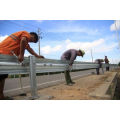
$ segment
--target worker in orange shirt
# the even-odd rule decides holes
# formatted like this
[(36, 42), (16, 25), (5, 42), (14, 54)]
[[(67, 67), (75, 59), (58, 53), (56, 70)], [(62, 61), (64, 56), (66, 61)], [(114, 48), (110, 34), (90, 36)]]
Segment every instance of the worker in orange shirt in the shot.
[[(21, 31), (14, 33), (7, 37), (6, 39), (1, 42), (0, 43), (0, 54), (9, 55), (14, 56), (12, 55), (16, 55), (17, 56), (19, 61), (22, 62), (24, 59), (24, 55), (25, 49), (30, 53), (36, 57), (39, 58), (44, 58), (43, 56), (39, 56), (30, 46), (28, 43), (33, 42), (33, 43), (37, 43), (38, 41), (38, 36), (35, 32), (31, 32), (29, 33), (26, 31)], [(5, 97), (3, 93), (4, 88), (5, 80), (8, 76), (7, 74), (3, 75), (4, 74), (0, 74), (0, 98), (1, 100), (8, 99), (9, 99), (9, 97)]]

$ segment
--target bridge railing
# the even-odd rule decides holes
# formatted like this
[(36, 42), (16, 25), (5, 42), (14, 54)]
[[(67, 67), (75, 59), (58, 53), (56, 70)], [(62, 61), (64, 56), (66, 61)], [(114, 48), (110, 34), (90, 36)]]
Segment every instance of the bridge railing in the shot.
[[(34, 99), (38, 97), (37, 92), (37, 88), (36, 73), (50, 73), (59, 72), (63, 72), (68, 69), (68, 67), (69, 61), (56, 60), (48, 59), (40, 59), (36, 58), (33, 56), (25, 57), (23, 63), (19, 63), (17, 58), (14, 56), (0, 55), (0, 74), (29, 74), (30, 78), (31, 94), (32, 99)], [(72, 67), (72, 71), (76, 71), (89, 69), (93, 69), (98, 68), (99, 65), (95, 63), (87, 62), (79, 62), (75, 61)], [(110, 64), (109, 66), (115, 68), (119, 66), (115, 64)], [(106, 67), (106, 64), (103, 64), (103, 67)]]

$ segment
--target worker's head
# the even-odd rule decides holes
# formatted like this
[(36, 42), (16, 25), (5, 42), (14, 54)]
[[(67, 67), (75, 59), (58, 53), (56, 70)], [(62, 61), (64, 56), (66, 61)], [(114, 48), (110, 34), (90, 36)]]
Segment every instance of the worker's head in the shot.
[(36, 42), (38, 42), (38, 35), (34, 32), (30, 32), (31, 37), (30, 42), (38, 43)]
[(83, 50), (79, 49), (77, 53), (78, 56), (82, 56), (82, 58), (85, 54), (85, 52)]

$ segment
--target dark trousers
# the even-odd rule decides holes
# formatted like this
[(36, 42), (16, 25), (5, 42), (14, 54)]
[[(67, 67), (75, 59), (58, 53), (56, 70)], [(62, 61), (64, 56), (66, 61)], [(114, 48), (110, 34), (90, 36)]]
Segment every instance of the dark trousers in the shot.
[(99, 66), (100, 67), (96, 68), (97, 75), (99, 75), (99, 71), (101, 67), (103, 74), (104, 74), (104, 71), (102, 65), (103, 64), (99, 64)]
[(104, 64), (106, 65), (106, 71), (109, 71), (109, 63)]
[(72, 82), (70, 74), (70, 72), (68, 70), (64, 72), (66, 81), (67, 85), (68, 84)]
[(109, 67), (106, 67), (106, 71), (109, 71)]
[(8, 74), (0, 74), (0, 80), (2, 80), (8, 77)]
[(3, 99), (4, 99), (4, 93), (3, 93), (5, 82), (5, 78), (9, 77), (8, 76), (8, 74), (1, 75), (0, 73), (0, 100)]
[[(100, 68), (96, 68), (97, 75), (101, 74), (99, 72)], [(104, 75), (104, 71), (103, 68), (101, 68), (103, 73)]]
[(97, 75), (99, 75), (99, 68), (96, 68)]

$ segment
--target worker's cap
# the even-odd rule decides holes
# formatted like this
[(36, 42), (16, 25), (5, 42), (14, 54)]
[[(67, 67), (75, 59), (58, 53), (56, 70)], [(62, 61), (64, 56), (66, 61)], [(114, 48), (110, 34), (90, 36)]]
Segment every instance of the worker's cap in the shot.
[(78, 50), (83, 54), (81, 56), (83, 57), (85, 55), (85, 51), (80, 49)]

